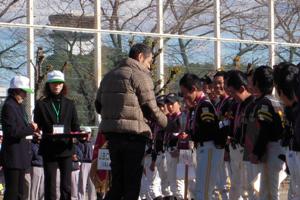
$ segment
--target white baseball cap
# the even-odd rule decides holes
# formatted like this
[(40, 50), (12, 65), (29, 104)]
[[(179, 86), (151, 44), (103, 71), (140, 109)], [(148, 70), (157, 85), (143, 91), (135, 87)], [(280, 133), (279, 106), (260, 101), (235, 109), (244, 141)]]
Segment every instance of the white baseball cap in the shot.
[(13, 89), (21, 89), (28, 93), (34, 93), (32, 89), (30, 87), (30, 83), (29, 85), (30, 81), (29, 78), (28, 78), (24, 76), (19, 75), (14, 77), (13, 77), (10, 82), (10, 88)]
[(82, 131), (86, 133), (91, 133), (92, 131), (90, 127), (84, 127), (83, 126)]
[(47, 82), (50, 83), (61, 83), (65, 82), (64, 74), (60, 71), (58, 70), (54, 70), (50, 72), (49, 72), (47, 76)]

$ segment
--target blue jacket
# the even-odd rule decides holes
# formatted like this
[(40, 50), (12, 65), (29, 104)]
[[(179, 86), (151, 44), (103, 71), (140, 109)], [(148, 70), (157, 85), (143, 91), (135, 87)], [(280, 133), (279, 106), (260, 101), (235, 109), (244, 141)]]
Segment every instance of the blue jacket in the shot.
[(86, 163), (90, 163), (92, 162), (93, 152), (93, 145), (91, 141), (82, 141), (81, 143), (80, 141), (78, 145), (83, 155), (81, 161), (81, 162)]
[(43, 160), (41, 155), (39, 155), (39, 143), (35, 143), (33, 141), (31, 146), (32, 148), (32, 160), (31, 165), (37, 167), (42, 167), (43, 165)]
[(82, 152), (79, 147), (78, 144), (73, 145), (75, 146), (75, 154), (76, 154), (78, 159), (77, 161), (73, 161), (72, 164), (72, 171), (75, 171), (80, 169), (80, 162), (82, 158), (83, 155)]

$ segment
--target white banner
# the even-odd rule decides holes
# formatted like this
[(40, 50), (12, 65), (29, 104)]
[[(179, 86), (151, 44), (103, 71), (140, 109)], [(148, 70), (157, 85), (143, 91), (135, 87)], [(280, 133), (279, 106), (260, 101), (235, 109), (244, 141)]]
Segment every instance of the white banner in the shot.
[(111, 170), (110, 164), (111, 162), (110, 158), (109, 151), (110, 150), (106, 149), (102, 148), (104, 149), (99, 149), (98, 153), (97, 168), (99, 170)]

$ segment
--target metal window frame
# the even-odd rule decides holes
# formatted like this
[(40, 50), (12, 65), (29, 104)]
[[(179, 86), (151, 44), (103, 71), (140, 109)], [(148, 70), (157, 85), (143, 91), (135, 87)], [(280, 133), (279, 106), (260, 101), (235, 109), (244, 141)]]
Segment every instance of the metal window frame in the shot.
[[(39, 30), (43, 29), (47, 30), (70, 31), (92, 33), (95, 35), (95, 64), (96, 84), (99, 85), (102, 76), (101, 65), (101, 34), (117, 34), (124, 35), (147, 36), (159, 38), (159, 48), (163, 49), (162, 53), (159, 57), (159, 66), (158, 75), (163, 81), (164, 77), (164, 38), (175, 38), (190, 39), (198, 41), (210, 41), (214, 42), (214, 52), (215, 68), (220, 68), (222, 63), (221, 56), (221, 43), (241, 43), (254, 44), (267, 45), (269, 50), (270, 65), (273, 66), (275, 63), (275, 49), (277, 45), (295, 47), (300, 47), (300, 44), (295, 43), (279, 42), (275, 41), (274, 4), (276, 0), (268, 0), (269, 14), (268, 26), (269, 28), (269, 40), (265, 41), (237, 39), (229, 38), (222, 38), (221, 34), (220, 11), (220, 0), (214, 0), (214, 16), (215, 20), (214, 31), (214, 37), (172, 34), (164, 33), (163, 26), (164, 22), (163, 15), (163, 0), (157, 0), (157, 33), (144, 32), (111, 30), (101, 29), (101, 0), (95, 0), (95, 29), (51, 26), (34, 24), (34, 0), (27, 0), (27, 5), (26, 9), (27, 17), (27, 24), (17, 23), (10, 23), (0, 22), (0, 27), (13, 28), (22, 28), (27, 29), (27, 71), (31, 81), (31, 87), (34, 87), (34, 69), (31, 63), (34, 59), (34, 30)], [(32, 111), (34, 100), (34, 96), (30, 95), (30, 110)]]

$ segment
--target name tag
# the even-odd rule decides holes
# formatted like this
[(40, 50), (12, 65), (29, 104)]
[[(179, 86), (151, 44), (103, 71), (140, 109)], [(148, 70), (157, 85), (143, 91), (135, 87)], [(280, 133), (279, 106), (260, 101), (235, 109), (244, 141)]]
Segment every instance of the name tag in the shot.
[(111, 162), (109, 152), (109, 150), (107, 149), (102, 148), (104, 149), (99, 149), (98, 154), (97, 165), (97, 169), (100, 170), (111, 170), (110, 164)]
[(53, 134), (64, 134), (64, 126), (62, 125), (53, 125)]

